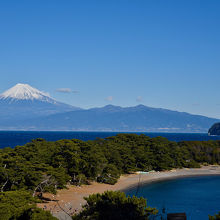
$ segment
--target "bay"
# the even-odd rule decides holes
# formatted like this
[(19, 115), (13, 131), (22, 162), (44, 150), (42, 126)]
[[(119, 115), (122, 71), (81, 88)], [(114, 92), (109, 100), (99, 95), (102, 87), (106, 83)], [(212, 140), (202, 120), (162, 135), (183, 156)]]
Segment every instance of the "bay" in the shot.
[[(60, 131), (0, 131), (0, 148), (9, 147), (14, 147), (18, 145), (23, 145), (29, 142), (34, 139), (39, 138), (43, 138), (48, 141), (56, 141), (62, 139), (79, 139), (85, 141), (89, 140), (93, 140), (97, 138), (104, 138), (112, 136), (122, 132), (83, 132), (79, 131), (75, 132), (66, 131), (68, 132)], [(208, 134), (204, 133), (149, 133), (144, 133), (146, 132), (141, 133), (139, 132), (135, 134), (145, 134), (150, 137), (155, 137), (159, 136), (166, 137), (168, 140), (173, 141), (196, 141), (194, 140), (201, 141), (216, 140), (220, 140), (220, 136), (209, 136)]]
[[(198, 220), (208, 219), (208, 215), (214, 215), (220, 211), (220, 176), (196, 176), (198, 177), (177, 178), (179, 179), (166, 180), (143, 185), (139, 188), (137, 196), (139, 197), (143, 197), (147, 199), (147, 205), (158, 209), (160, 214), (162, 214), (162, 209), (165, 208), (165, 213), (178, 213), (185, 212), (187, 216), (187, 219)], [(128, 195), (132, 196), (136, 194), (137, 190), (136, 188), (133, 188), (124, 192)], [(160, 215), (155, 219), (160, 219)]]

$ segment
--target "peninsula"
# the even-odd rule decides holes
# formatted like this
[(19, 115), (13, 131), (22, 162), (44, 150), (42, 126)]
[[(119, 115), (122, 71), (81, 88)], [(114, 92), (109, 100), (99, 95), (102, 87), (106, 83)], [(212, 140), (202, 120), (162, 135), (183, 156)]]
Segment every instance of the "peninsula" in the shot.
[(209, 135), (220, 135), (220, 123), (215, 123), (209, 130), (209, 132), (208, 130)]

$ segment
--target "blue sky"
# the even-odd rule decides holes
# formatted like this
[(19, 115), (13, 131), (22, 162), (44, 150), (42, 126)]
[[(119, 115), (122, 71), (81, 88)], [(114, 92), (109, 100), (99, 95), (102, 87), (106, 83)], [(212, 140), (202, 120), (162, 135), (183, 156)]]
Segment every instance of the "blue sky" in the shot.
[(220, 1), (216, 0), (205, 1), (189, 0), (160, 0), (108, 0), (101, 1), (90, 0), (86, 1), (82, 0), (74, 1), (41, 0), (33, 1), (27, 0), (0, 1), (0, 93), (17, 83), (27, 83), (41, 90), (49, 92), (51, 96), (61, 101), (77, 106), (85, 108), (110, 104), (125, 106), (133, 106), (139, 104), (155, 107), (160, 107), (220, 118), (220, 101), (219, 94), (220, 72)]

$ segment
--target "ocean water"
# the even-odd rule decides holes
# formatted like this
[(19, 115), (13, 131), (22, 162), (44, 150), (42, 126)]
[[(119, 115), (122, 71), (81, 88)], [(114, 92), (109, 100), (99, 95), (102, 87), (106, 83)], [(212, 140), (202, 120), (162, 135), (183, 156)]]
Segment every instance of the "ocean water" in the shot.
[[(53, 132), (55, 131), (51, 132), (44, 131), (46, 132), (38, 131), (0, 131), (0, 148), (9, 147), (14, 147), (18, 145), (23, 145), (29, 142), (34, 139), (39, 138), (43, 138), (49, 141), (54, 141), (62, 139), (80, 139), (85, 141), (89, 140), (93, 140), (97, 138), (104, 138), (108, 137), (113, 136), (119, 133), (120, 132)], [(204, 133), (142, 133), (142, 134), (146, 134), (148, 136), (153, 137), (162, 136), (167, 138), (171, 141), (196, 140), (200, 141), (211, 140), (220, 140), (220, 136), (209, 136), (208, 134)], [(136, 134), (141, 134), (140, 132)]]
[[(137, 196), (139, 197), (141, 196), (147, 199), (147, 206), (156, 207), (162, 214), (162, 209), (165, 208), (165, 213), (185, 212), (187, 216), (187, 219), (194, 220), (207, 220), (209, 215), (214, 215), (220, 211), (220, 176), (202, 176), (198, 177), (192, 177), (175, 179), (162, 181), (144, 185), (139, 188)], [(136, 194), (137, 190), (136, 188), (132, 188), (134, 189), (127, 190), (126, 194), (131, 196)], [(160, 219), (159, 215), (156, 219)]]

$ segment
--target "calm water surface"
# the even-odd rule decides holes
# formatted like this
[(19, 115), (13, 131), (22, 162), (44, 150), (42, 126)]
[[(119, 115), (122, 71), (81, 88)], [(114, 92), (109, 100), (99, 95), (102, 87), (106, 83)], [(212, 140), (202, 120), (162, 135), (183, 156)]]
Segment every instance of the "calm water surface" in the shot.
[[(167, 213), (174, 212), (186, 212), (187, 216), (187, 219), (198, 220), (208, 219), (209, 214), (213, 215), (220, 211), (220, 176), (202, 176), (198, 177), (192, 177), (175, 179), (157, 182), (141, 186), (138, 192), (138, 197), (142, 196), (147, 199), (147, 204), (152, 207), (156, 207), (160, 212), (164, 207)], [(132, 196), (136, 194), (136, 187), (125, 192), (127, 194)]]
[[(33, 131), (34, 132), (24, 131), (0, 131), (0, 148), (9, 147), (14, 147), (18, 145), (23, 145), (29, 142), (33, 139), (39, 138), (43, 138), (49, 141), (54, 141), (62, 139), (80, 139), (85, 141), (89, 140), (93, 140), (97, 138), (104, 138), (118, 134), (118, 132), (45, 132), (37, 131), (39, 132)], [(142, 133), (142, 134), (146, 134), (148, 136), (153, 137), (162, 136), (167, 138), (172, 141), (194, 140), (198, 140), (202, 141), (209, 140), (220, 140), (220, 136), (208, 136), (208, 134), (202, 133)], [(140, 132), (136, 134), (141, 134)]]

